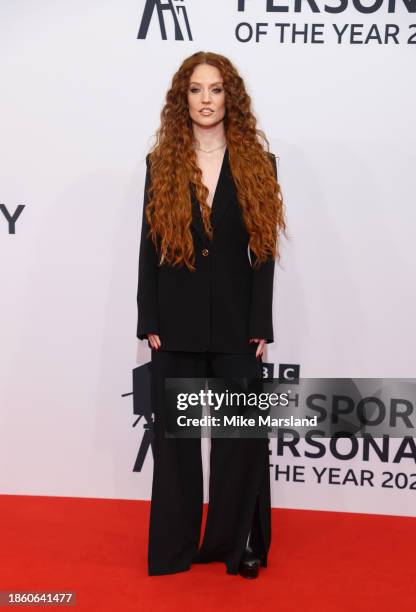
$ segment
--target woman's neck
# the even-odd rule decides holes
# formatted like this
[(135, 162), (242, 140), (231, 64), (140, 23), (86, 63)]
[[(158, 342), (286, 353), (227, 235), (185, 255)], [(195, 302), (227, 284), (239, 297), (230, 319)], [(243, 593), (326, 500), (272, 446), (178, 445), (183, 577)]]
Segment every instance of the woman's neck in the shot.
[(206, 128), (200, 126), (194, 123), (193, 126), (193, 132), (196, 146), (204, 150), (212, 150), (226, 143), (226, 135), (224, 129), (223, 123), (221, 120), (217, 125)]

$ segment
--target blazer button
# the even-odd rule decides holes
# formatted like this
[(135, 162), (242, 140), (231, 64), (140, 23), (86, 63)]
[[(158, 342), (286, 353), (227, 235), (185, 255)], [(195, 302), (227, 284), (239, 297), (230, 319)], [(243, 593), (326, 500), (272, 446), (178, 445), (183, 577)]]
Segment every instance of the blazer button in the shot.
[(202, 255), (205, 256), (207, 256), (209, 253), (208, 249), (204, 248), (202, 251)]

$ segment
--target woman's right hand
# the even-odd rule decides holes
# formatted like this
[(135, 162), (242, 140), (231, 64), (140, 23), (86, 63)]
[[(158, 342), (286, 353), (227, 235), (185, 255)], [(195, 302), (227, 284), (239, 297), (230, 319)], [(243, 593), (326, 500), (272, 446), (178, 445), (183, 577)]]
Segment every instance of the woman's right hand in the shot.
[(147, 336), (150, 344), (153, 349), (157, 350), (160, 348), (161, 344), (161, 342), (159, 336), (156, 334), (148, 334)]

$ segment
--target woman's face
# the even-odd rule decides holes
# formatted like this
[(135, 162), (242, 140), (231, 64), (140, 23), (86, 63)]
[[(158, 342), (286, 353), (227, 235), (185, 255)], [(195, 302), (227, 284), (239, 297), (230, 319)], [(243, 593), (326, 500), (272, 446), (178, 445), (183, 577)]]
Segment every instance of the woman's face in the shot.
[(223, 120), (225, 113), (225, 95), (221, 73), (216, 67), (206, 64), (200, 64), (194, 70), (190, 78), (187, 97), (188, 101), (189, 113), (192, 121), (203, 127), (210, 127)]

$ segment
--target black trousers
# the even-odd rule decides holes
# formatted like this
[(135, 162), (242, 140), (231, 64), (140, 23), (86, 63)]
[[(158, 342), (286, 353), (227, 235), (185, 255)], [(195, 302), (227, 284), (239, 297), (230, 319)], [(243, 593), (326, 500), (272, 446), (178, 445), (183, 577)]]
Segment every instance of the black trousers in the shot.
[(151, 350), (151, 398), (154, 415), (154, 437), (152, 445), (154, 461), (148, 549), (148, 575), (168, 574), (189, 570), (192, 563), (204, 563), (212, 561), (224, 561), (228, 574), (237, 574), (249, 533), (252, 547), (260, 554), (261, 564), (266, 567), (271, 538), (271, 525), (269, 459), (268, 438), (211, 438), (209, 489), (209, 505), (203, 541), (199, 550), (203, 503), (203, 476), (200, 438), (167, 438), (165, 434), (164, 405), (164, 377), (262, 377), (262, 362), (252, 354), (205, 353)]

